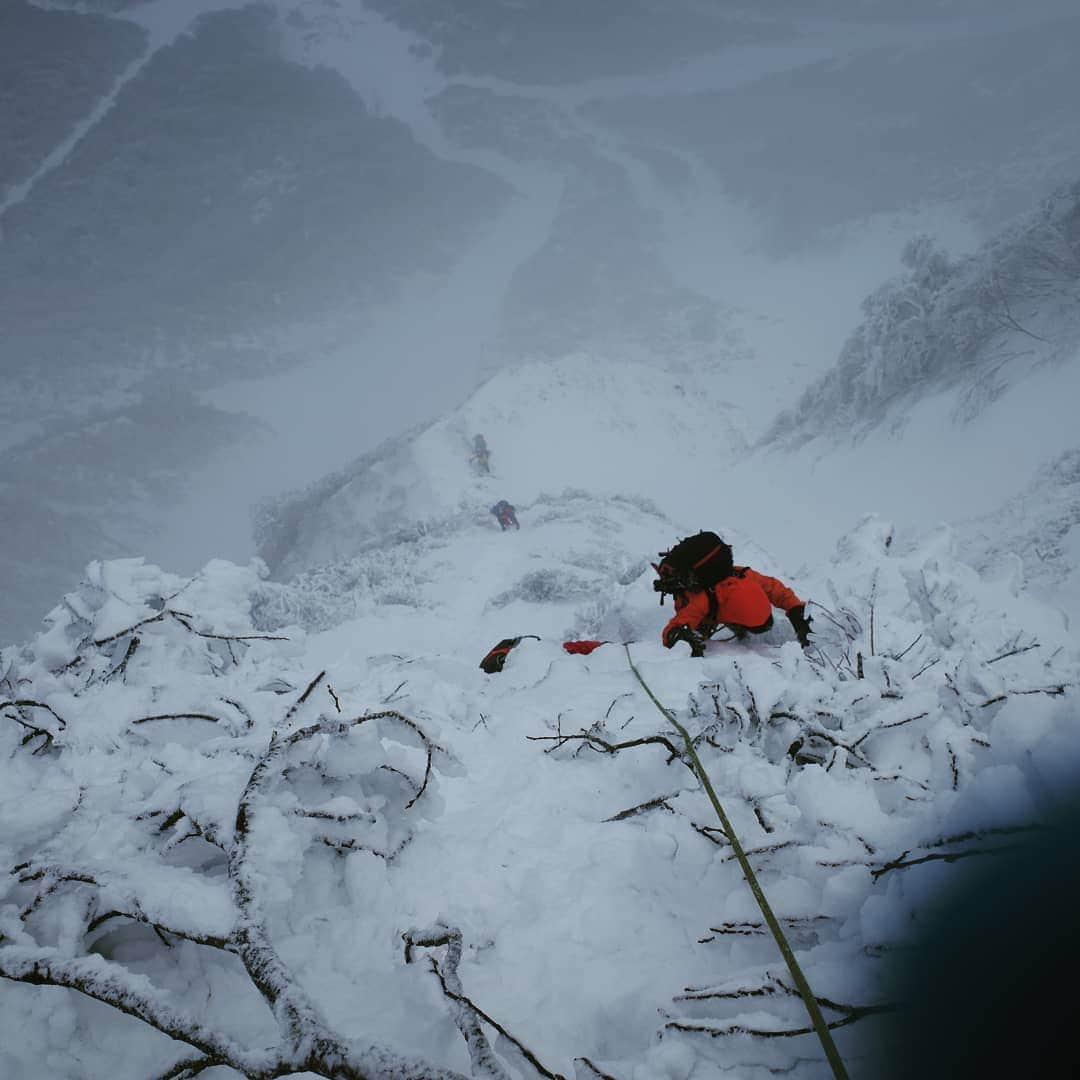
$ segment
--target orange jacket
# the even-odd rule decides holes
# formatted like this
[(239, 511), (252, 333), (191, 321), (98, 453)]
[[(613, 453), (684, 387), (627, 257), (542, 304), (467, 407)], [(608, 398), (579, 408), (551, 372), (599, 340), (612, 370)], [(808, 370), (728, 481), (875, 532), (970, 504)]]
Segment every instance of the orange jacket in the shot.
[(708, 626), (711, 605), (706, 591), (702, 590), (676, 595), (676, 612), (664, 628), (663, 637), (674, 627), (685, 626), (710, 635), (721, 622), (752, 628), (761, 626), (769, 620), (773, 605), (787, 611), (803, 603), (792, 590), (775, 578), (764, 575), (748, 567), (736, 567), (733, 574), (711, 587), (716, 600), (715, 623)]

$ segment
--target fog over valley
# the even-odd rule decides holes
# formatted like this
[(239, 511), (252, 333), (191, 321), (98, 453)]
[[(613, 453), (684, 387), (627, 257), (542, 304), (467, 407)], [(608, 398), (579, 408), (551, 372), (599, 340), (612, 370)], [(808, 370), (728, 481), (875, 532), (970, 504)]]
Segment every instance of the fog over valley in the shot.
[[(1024, 1041), (1016, 1075), (1047, 1075), (1058, 998), (1039, 997), (1039, 1016), (998, 1016), (982, 996), (1017, 963), (1059, 932), (1053, 887), (1008, 899), (1021, 849), (1056, 882), (1075, 784), (1080, 562), (1080, 6), (1064, 0), (0, 0), (0, 870), (0, 1076), (9, 1077), (330, 1077), (638, 1080), (848, 1076), (986, 1076)], [(938, 971), (913, 937), (958, 922), (939, 908), (966, 866), (1001, 866), (970, 887), (1009, 934), (970, 919), (975, 958)], [(728, 561), (715, 583), (657, 560), (699, 530)], [(721, 618), (717, 590), (761, 580), (761, 619)], [(759, 907), (751, 860), (777, 913)], [(1050, 951), (1076, 959), (1065, 930)], [(713, 613), (691, 626), (691, 596)]]
[(487, 376), (527, 359), (580, 354), (707, 367), (723, 383), (751, 442), (814, 376), (832, 364), (858, 321), (860, 300), (899, 270), (903, 243), (927, 231), (948, 251), (965, 253), (1078, 173), (1076, 27), (1070, 5), (886, 4), (715, 5), (430, 3), (7, 2), (0, 13), (3, 322), (4, 576), (6, 635), (25, 634), (89, 558), (139, 552), (187, 572), (215, 554), (244, 558), (251, 549), (249, 510), (260, 497), (303, 486), (397, 434), (458, 404)]

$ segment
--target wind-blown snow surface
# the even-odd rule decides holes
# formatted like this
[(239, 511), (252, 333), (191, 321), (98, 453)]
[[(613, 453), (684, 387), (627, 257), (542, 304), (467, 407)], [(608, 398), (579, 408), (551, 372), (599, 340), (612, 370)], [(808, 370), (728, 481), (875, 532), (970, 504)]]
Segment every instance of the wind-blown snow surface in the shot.
[[(960, 871), (944, 858), (1015, 842), (1011, 830), (1034, 827), (1072, 776), (1078, 655), (1059, 612), (1016, 594), (1009, 579), (984, 580), (956, 559), (945, 531), (902, 553), (888, 525), (870, 518), (840, 543), (831, 566), (794, 584), (812, 603), (819, 645), (804, 655), (784, 625), (750, 645), (715, 644), (703, 661), (661, 650), (656, 640), (661, 618), (643, 558), (672, 537), (675, 527), (643, 500), (575, 493), (538, 499), (519, 532), (500, 534), (483, 514), (451, 516), (440, 526), (280, 586), (260, 567), (214, 562), (188, 582), (136, 560), (96, 563), (30, 644), (0, 653), (0, 857), (9, 869), (0, 891), (0, 1067), (6, 1077), (147, 1076), (183, 1060), (226, 1061), (250, 1073), (286, 1066), (323, 1073), (329, 1045), (369, 1076), (467, 1074), (470, 1050), (483, 1075), (535, 1075), (512, 1042), (443, 993), (432, 966), (557, 1075), (637, 1077), (823, 1075), (825, 1067), (812, 1035), (766, 1038), (744, 1033), (806, 1029), (805, 1013), (693, 774), (660, 743), (609, 753), (574, 734), (614, 743), (671, 733), (630, 674), (623, 639), (650, 685), (687, 727), (825, 1009), (837, 1038), (854, 1076), (879, 1076), (872, 1057), (888, 992), (883, 958), (922, 924), (936, 889)], [(476, 667), (486, 649), (507, 634), (532, 633), (493, 677)], [(564, 655), (558, 643), (566, 632), (612, 639), (589, 657)], [(197, 1045), (186, 1047), (86, 995), (116, 1002)], [(763, 553), (742, 544), (741, 557), (772, 570)], [(251, 976), (278, 1002), (269, 1010)], [(456, 962), (450, 927), (462, 934)]]

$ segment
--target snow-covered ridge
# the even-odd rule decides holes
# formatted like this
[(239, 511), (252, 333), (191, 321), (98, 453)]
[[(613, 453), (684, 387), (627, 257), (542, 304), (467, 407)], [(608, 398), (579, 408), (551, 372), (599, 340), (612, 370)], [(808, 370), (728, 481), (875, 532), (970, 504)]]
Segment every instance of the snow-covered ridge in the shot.
[[(95, 564), (31, 643), (0, 652), (0, 857), (9, 870), (0, 888), (0, 1072), (9, 1077), (85, 1074), (136, 1078), (209, 1057), (243, 1073), (287, 1067), (330, 1076), (332, 1055), (371, 1075), (533, 1076), (514, 1044), (447, 991), (465, 996), (557, 1075), (633, 1077), (820, 1075), (818, 1047), (804, 1034), (805, 1015), (693, 774), (661, 744), (600, 751), (638, 738), (675, 737), (636, 685), (618, 644), (582, 657), (563, 654), (557, 634), (583, 605), (578, 595), (504, 594), (535, 569), (524, 531), (503, 535), (464, 519), (388, 554), (390, 576), (409, 569), (413, 604), (373, 588), (348, 620), (316, 634), (281, 625), (270, 634), (251, 618), (275, 589), (262, 567), (214, 563), (188, 581), (133, 560)], [(639, 549), (666, 523), (645, 505), (569, 495), (540, 503), (533, 528), (569, 551), (606, 544), (607, 625), (641, 630), (630, 651), (652, 688), (687, 727), (831, 1023), (853, 1075), (874, 1075), (892, 950), (924, 922), (936, 891), (968, 860), (1008, 859), (1003, 850), (1037, 829), (1076, 762), (1075, 711), (1080, 658), (1060, 614), (957, 562), (948, 533), (905, 548), (874, 518), (841, 541), (831, 567), (796, 584), (811, 600), (818, 645), (805, 655), (784, 628), (748, 646), (716, 644), (702, 661), (663, 651), (655, 640), (662, 616), (646, 575), (618, 565), (620, 548)], [(477, 660), (509, 626), (544, 639), (522, 641), (497, 677), (478, 671)], [(590, 513), (608, 522), (590, 534)]]
[(1080, 448), (1057, 456), (1035, 474), (1028, 489), (1009, 500), (998, 511), (958, 524), (957, 532), (973, 564), (1003, 575), (1015, 574), (1018, 580), (1038, 594), (1055, 601), (1065, 612), (1074, 613), (1080, 595)]
[[(313, 567), (350, 558), (383, 537), (462, 512), (484, 512), (501, 497), (520, 507), (546, 494), (569, 488), (588, 490), (599, 498), (630, 491), (650, 497), (685, 481), (670, 471), (668, 456), (655, 451), (656, 432), (665, 431), (686, 451), (688, 472), (695, 474), (694, 462), (729, 461), (746, 446), (726, 400), (724, 382), (709, 371), (671, 371), (664, 367), (588, 356), (573, 356), (554, 361), (530, 363), (495, 375), (455, 411), (421, 431), (399, 437), (304, 492), (266, 504), (258, 515), (256, 534), (260, 552), (277, 576), (285, 577)], [(483, 433), (492, 453), (490, 475), (477, 475), (469, 460), (473, 436)]]

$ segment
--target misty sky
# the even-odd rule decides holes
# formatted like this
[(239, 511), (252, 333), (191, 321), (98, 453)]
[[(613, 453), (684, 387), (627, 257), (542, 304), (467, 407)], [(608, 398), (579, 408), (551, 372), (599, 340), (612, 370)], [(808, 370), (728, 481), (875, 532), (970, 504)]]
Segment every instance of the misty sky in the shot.
[(901, 247), (914, 233), (929, 232), (950, 250), (967, 251), (1080, 172), (1080, 22), (1073, 3), (819, 2), (705, 5), (688, 0), (348, 1), (108, 0), (75, 4), (4, 0), (0, 10), (0, 360), (6, 393), (0, 398), (2, 640), (27, 635), (90, 559), (140, 553), (184, 573), (215, 555), (245, 560), (252, 552), (249, 513), (259, 498), (302, 486), (462, 401), (486, 375), (525, 360), (580, 352), (645, 361), (658, 356), (717, 371), (754, 363), (760, 375), (738, 408), (750, 440), (837, 358), (865, 296), (898, 270)]

